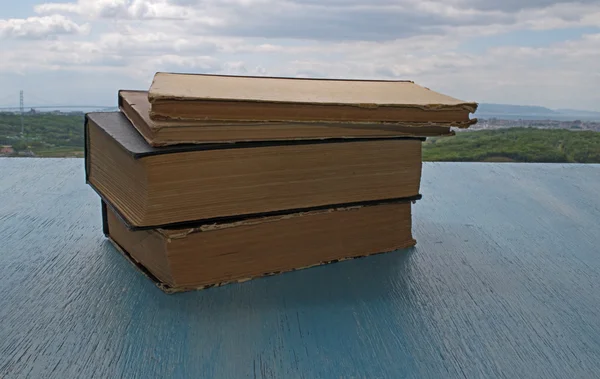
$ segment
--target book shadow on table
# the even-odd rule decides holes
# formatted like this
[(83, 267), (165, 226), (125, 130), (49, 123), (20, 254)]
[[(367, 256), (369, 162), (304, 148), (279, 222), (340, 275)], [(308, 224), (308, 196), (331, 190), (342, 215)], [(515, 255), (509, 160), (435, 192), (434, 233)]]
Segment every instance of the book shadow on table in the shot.
[(416, 249), (414, 247), (347, 260), (254, 279), (245, 282), (228, 284), (218, 287), (168, 294), (161, 291), (152, 280), (133, 267), (107, 239), (106, 257), (111, 266), (118, 267), (120, 272), (115, 280), (133, 282), (135, 287), (134, 296), (144, 296), (147, 302), (161, 308), (180, 309), (185, 312), (192, 310), (204, 311), (208, 304), (212, 312), (223, 315), (241, 308), (281, 308), (283, 303), (287, 307), (295, 307), (299, 308), (351, 304), (358, 302), (381, 301), (397, 292), (406, 290), (412, 274), (411, 258)]

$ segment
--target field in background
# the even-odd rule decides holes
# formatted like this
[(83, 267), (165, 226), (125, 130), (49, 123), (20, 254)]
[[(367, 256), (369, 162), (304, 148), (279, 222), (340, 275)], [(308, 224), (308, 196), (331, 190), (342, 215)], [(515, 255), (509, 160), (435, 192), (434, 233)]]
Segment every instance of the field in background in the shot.
[(83, 132), (84, 115), (82, 113), (68, 114), (37, 113), (23, 115), (24, 137), (21, 137), (21, 118), (18, 114), (0, 113), (0, 146), (11, 146), (19, 154), (23, 156), (57, 157), (74, 156), (83, 156), (84, 137)]

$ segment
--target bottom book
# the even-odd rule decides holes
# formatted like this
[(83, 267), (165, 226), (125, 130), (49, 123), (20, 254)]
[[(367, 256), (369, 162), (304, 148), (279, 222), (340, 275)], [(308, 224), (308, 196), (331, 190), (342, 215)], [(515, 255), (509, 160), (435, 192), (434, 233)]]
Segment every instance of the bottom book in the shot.
[(411, 247), (417, 243), (412, 236), (411, 201), (372, 205), (334, 208), (322, 210), (248, 219), (242, 221), (200, 225), (193, 227), (170, 229), (130, 230), (113, 210), (103, 202), (103, 216), (104, 232), (119, 251), (152, 280), (165, 292), (169, 293), (207, 288), (339, 261)]

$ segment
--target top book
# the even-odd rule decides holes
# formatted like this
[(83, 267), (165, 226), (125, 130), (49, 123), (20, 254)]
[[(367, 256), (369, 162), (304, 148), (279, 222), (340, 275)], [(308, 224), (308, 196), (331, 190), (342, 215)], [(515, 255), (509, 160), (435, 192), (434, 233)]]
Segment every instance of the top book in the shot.
[(164, 73), (160, 72), (155, 75), (147, 97), (151, 105), (150, 118), (154, 120), (209, 120), (232, 121), (288, 121), (311, 122), (402, 122), (448, 124), (469, 123), (469, 114), (476, 111), (477, 103), (464, 101), (439, 93), (418, 85), (411, 81), (319, 79), (270, 77), (263, 77)]

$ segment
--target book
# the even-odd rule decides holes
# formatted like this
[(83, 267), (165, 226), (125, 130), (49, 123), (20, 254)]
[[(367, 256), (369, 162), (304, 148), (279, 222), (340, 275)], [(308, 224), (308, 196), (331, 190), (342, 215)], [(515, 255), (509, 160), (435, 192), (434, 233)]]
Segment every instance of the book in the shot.
[(113, 209), (103, 202), (104, 232), (117, 248), (126, 257), (163, 290), (169, 293), (181, 291), (206, 288), (338, 261), (407, 248), (417, 244), (412, 235), (411, 202), (393, 202), (367, 206), (329, 208), (324, 210), (292, 213), (284, 215), (254, 218), (233, 222), (199, 224), (185, 228), (163, 228), (132, 231)]
[(377, 138), (411, 136), (426, 137), (455, 135), (447, 124), (437, 125), (426, 123), (332, 123), (264, 121), (221, 121), (199, 120), (154, 120), (150, 118), (151, 107), (147, 91), (136, 91), (122, 90), (118, 93), (120, 109), (149, 144), (153, 146), (162, 146), (192, 143), (211, 143), (311, 139), (344, 138)]
[(468, 116), (477, 110), (477, 103), (463, 101), (425, 88), (411, 81), (322, 79), (185, 74), (157, 72), (154, 77), (148, 95), (151, 105), (150, 118), (154, 120), (210, 120), (233, 121), (292, 121), (315, 122), (394, 122), (447, 124), (466, 127), (472, 122)]
[(176, 145), (165, 147), (149, 146), (121, 112), (87, 113), (85, 123), (85, 155), (86, 181), (105, 200), (117, 210), (132, 229), (148, 228), (189, 223), (201, 220), (222, 220), (260, 215), (272, 215), (282, 211), (315, 209), (321, 207), (354, 205), (375, 201), (420, 197), (421, 159), (421, 138), (405, 138), (338, 140)]

